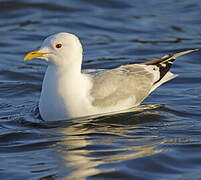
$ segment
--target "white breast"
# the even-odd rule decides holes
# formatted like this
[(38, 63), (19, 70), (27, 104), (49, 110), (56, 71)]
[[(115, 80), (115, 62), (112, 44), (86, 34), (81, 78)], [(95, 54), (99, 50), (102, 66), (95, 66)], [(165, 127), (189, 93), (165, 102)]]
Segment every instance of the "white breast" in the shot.
[(89, 115), (92, 108), (88, 94), (90, 87), (90, 82), (88, 78), (80, 73), (81, 74), (75, 74), (60, 72), (58, 70), (54, 65), (49, 65), (46, 71), (45, 76), (43, 82), (41, 95), (40, 99), (39, 106), (40, 113), (43, 119), (48, 121), (55, 120), (61, 120), (76, 117)]

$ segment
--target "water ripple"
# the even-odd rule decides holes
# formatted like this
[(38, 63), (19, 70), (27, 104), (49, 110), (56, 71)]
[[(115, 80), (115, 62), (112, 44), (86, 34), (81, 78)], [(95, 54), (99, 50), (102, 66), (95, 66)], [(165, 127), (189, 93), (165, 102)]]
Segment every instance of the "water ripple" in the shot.
[(84, 61), (83, 68), (113, 68), (125, 64), (139, 62), (193, 48), (201, 49), (200, 37), (201, 22), (200, 18), (201, 4), (200, 0), (189, 1), (185, 0), (179, 1), (150, 0), (145, 2), (124, 0), (92, 1), (87, 0), (51, 1), (43, 2), (39, 0), (21, 1), (5, 0), (0, 2), (0, 30), (1, 34), (0, 45), (0, 90), (0, 156), (1, 160), (0, 167), (1, 179), (120, 179), (200, 179), (200, 144), (201, 125), (200, 120), (201, 114), (200, 97), (201, 93), (200, 62), (201, 51), (178, 58), (171, 70), (180, 76), (156, 90), (151, 96), (144, 101), (144, 105), (114, 114), (109, 114), (52, 122), (45, 122), (41, 119), (38, 108), (38, 104), (46, 63), (39, 60), (24, 62), (22, 57), (29, 51), (39, 48), (43, 39), (50, 34), (63, 31), (75, 33), (79, 36), (84, 48)]

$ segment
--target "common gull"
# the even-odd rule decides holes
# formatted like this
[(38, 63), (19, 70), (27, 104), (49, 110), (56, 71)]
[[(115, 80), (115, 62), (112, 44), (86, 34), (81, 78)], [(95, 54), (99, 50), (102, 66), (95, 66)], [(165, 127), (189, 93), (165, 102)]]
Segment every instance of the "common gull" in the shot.
[(137, 106), (153, 91), (162, 84), (178, 76), (168, 71), (176, 57), (195, 51), (196, 49), (186, 51), (171, 55), (167, 55), (159, 59), (156, 59), (143, 63), (123, 65), (114, 69), (94, 70), (93, 73), (89, 72), (85, 72), (81, 70), (82, 58), (82, 46), (78, 38), (72, 34), (63, 32), (48, 37), (44, 41), (39, 50), (29, 52), (24, 58), (24, 60), (30, 60), (34, 58), (38, 58), (43, 59), (48, 62), (48, 66), (44, 78), (42, 86), (42, 90), (39, 102), (39, 110), (41, 115), (44, 120), (49, 121), (53, 120), (53, 121), (99, 114), (124, 110)]

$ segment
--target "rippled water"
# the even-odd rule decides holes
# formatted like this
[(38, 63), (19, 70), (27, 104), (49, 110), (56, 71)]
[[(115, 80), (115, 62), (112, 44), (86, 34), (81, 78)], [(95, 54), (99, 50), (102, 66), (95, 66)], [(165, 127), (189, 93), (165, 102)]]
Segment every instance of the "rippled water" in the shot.
[(44, 1), (36, 0), (24, 1), (0, 0), (0, 100), (0, 179), (38, 179), (42, 180), (59, 179), (164, 179), (201, 179), (201, 173), (201, 80), (200, 76), (201, 62), (201, 52), (197, 52), (178, 58), (172, 70), (180, 76), (159, 88), (148, 98), (144, 102), (142, 106), (129, 112), (106, 116), (47, 123), (41, 120), (38, 113), (38, 103), (43, 78), (46, 67), (46, 63), (40, 60), (24, 62), (23, 57), (26, 52), (38, 48), (44, 38), (51, 34), (62, 31), (75, 33), (79, 36), (84, 46), (84, 61), (83, 68), (110, 68), (133, 62), (140, 62), (169, 53), (173, 53), (192, 48), (201, 48), (201, 0), (195, 0), (108, 0)]

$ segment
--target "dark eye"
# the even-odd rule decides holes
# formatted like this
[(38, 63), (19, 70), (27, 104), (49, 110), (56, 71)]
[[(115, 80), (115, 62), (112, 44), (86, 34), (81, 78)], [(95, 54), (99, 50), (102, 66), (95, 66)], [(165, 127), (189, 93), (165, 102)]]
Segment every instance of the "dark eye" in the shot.
[(62, 44), (56, 44), (56, 48), (61, 48), (62, 46)]

